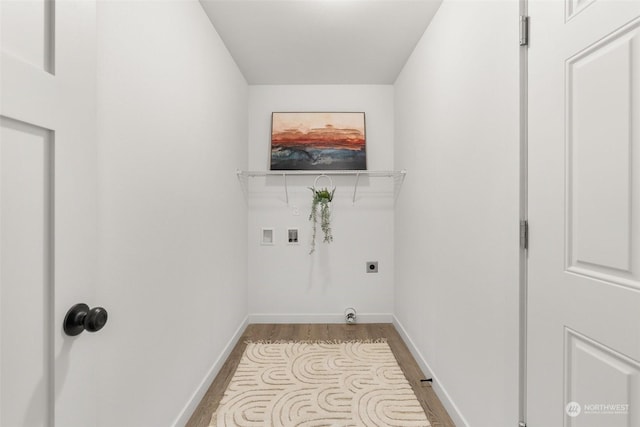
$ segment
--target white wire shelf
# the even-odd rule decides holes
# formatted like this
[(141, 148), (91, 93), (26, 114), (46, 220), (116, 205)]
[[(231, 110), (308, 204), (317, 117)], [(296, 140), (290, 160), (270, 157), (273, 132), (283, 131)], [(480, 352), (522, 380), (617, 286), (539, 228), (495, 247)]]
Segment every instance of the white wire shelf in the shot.
[(248, 178), (263, 177), (282, 177), (286, 203), (289, 204), (289, 195), (287, 177), (300, 176), (351, 176), (355, 178), (353, 186), (353, 193), (352, 202), (355, 203), (360, 179), (360, 177), (386, 177), (394, 179), (394, 203), (397, 198), (401, 187), (407, 172), (406, 170), (315, 170), (294, 171), (292, 170), (274, 171), (254, 171), (236, 170), (237, 176), (241, 183), (243, 191), (246, 197), (248, 195), (247, 182)]

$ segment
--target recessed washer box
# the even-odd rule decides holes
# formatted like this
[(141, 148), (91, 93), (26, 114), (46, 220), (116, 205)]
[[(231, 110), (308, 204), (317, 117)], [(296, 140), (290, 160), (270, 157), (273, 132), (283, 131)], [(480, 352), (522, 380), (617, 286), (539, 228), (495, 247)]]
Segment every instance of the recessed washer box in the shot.
[(291, 245), (299, 244), (299, 229), (297, 228), (289, 228), (287, 231), (287, 240), (288, 244), (293, 244)]

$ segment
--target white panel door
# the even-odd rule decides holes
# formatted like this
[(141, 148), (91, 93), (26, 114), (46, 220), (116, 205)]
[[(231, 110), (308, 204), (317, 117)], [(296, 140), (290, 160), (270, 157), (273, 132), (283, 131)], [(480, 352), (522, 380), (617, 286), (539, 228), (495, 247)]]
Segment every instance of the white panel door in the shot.
[(95, 74), (95, 5), (93, 0), (0, 0), (0, 300), (0, 426), (6, 427), (58, 426), (63, 427), (96, 425), (95, 385), (93, 360), (100, 336), (86, 333), (73, 338), (63, 334), (62, 325), (67, 309), (81, 301), (95, 306), (93, 299), (96, 268), (96, 223)]
[(527, 427), (640, 427), (640, 1), (585, 0), (529, 1), (531, 28), (529, 52), (529, 213), (530, 234), (528, 277), (527, 421)]

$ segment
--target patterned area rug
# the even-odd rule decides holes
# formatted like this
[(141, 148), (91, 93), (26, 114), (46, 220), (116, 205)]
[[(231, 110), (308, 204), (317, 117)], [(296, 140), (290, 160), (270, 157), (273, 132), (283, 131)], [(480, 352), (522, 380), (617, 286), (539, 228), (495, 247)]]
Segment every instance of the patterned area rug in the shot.
[(342, 427), (371, 426), (426, 427), (430, 425), (421, 406), (396, 361), (387, 343), (383, 339), (372, 342), (300, 342), (248, 343), (246, 350), (210, 424), (215, 427), (247, 426), (256, 427)]

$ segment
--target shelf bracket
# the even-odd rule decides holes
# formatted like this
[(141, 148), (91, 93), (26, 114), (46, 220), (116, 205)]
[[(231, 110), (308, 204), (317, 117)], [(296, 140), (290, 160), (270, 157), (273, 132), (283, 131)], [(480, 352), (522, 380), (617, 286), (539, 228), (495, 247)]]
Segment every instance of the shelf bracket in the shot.
[(246, 203), (247, 202), (248, 204), (248, 182), (245, 181), (247, 180), (243, 180), (243, 176), (242, 171), (241, 171), (237, 169), (236, 172), (237, 178), (240, 184), (243, 195)]
[(403, 169), (403, 170), (400, 171), (400, 174), (398, 179), (394, 179), (394, 204), (396, 203), (401, 189), (405, 179), (407, 171)]
[(283, 173), (284, 186), (285, 192), (285, 196), (287, 205), (289, 205), (288, 189), (287, 182), (287, 177), (286, 173)]
[(355, 204), (357, 191), (358, 186), (359, 182), (360, 172), (357, 172), (356, 177), (355, 185), (354, 186), (354, 190), (353, 194), (352, 203)]

